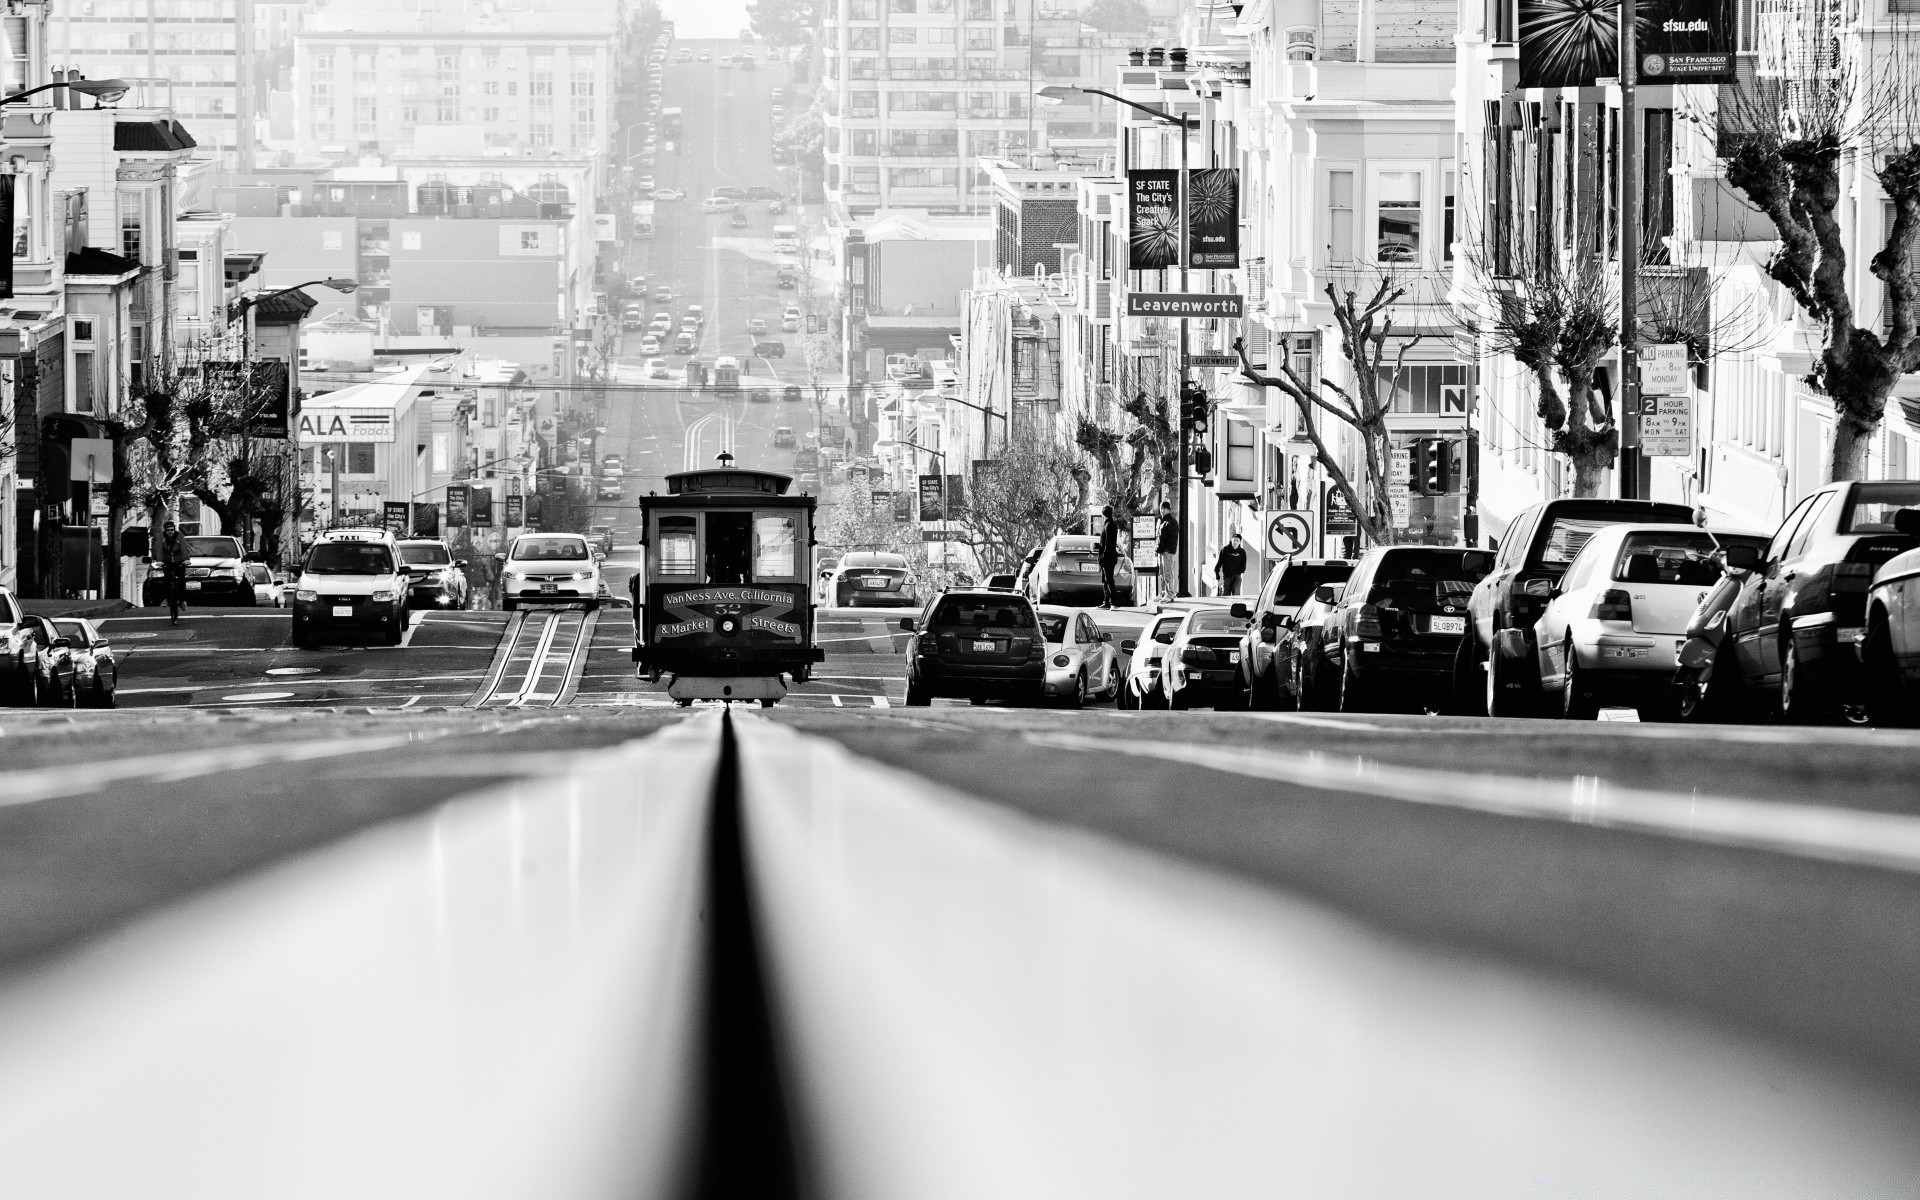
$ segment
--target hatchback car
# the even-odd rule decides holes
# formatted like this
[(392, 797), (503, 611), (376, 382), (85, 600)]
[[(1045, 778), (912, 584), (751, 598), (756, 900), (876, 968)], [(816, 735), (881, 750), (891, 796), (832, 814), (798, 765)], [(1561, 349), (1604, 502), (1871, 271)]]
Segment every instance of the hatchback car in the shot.
[(1602, 706), (1621, 705), (1638, 709), (1643, 717), (1664, 715), (1680, 649), (1694, 611), (1723, 574), (1714, 554), (1727, 546), (1742, 545), (1757, 553), (1768, 541), (1766, 534), (1671, 524), (1613, 526), (1594, 533), (1568, 568), (1535, 628), (1540, 684), (1549, 704), (1569, 719), (1594, 719)]
[[(1052, 538), (1040, 548), (1022, 580), (1024, 593), (1037, 604), (1099, 605), (1105, 600), (1099, 558), (1099, 539), (1094, 536), (1061, 534)], [(1126, 607), (1137, 602), (1134, 575), (1130, 559), (1122, 554), (1115, 569), (1116, 603)]]
[(911, 635), (906, 652), (906, 705), (927, 706), (935, 696), (965, 698), (977, 704), (996, 699), (1032, 705), (1044, 700), (1048, 654), (1036, 611), (1023, 597), (1001, 592), (954, 589), (936, 597), (919, 618), (902, 618), (900, 627)]
[(1140, 640), (1126, 639), (1121, 642), (1121, 650), (1131, 656), (1121, 689), (1116, 699), (1116, 706), (1122, 709), (1164, 709), (1167, 705), (1161, 682), (1166, 648), (1171, 645), (1185, 614), (1185, 610), (1159, 614), (1143, 631)]
[(843, 555), (829, 588), (830, 602), (837, 607), (886, 606), (917, 606), (922, 602), (918, 594), (917, 581), (910, 564), (903, 555), (887, 552), (857, 551)]
[(1044, 604), (1039, 610), (1039, 621), (1047, 648), (1046, 692), (1048, 697), (1078, 709), (1089, 700), (1110, 700), (1117, 696), (1121, 681), (1117, 655), (1110, 634), (1100, 630), (1086, 611)]
[(400, 558), (410, 581), (408, 608), (465, 609), (469, 596), (469, 584), (463, 569), (467, 564), (466, 560), (456, 560), (446, 542), (438, 539), (404, 539), (398, 543)]
[(1227, 710), (1241, 708), (1245, 698), (1245, 682), (1241, 662), (1240, 644), (1249, 621), (1223, 606), (1194, 607), (1186, 611), (1163, 658), (1162, 684), (1170, 709), (1183, 710), (1204, 705)]
[(1251, 623), (1242, 646), (1242, 659), (1249, 690), (1249, 705), (1256, 709), (1270, 710), (1295, 707), (1290, 678), (1278, 648), (1300, 607), (1310, 601), (1316, 588), (1326, 584), (1342, 583), (1352, 574), (1353, 563), (1339, 559), (1318, 560), (1296, 559), (1274, 566), (1255, 601), (1247, 607)]
[(1729, 547), (1728, 566), (1751, 569), (1729, 614), (1726, 634), (1713, 667), (1714, 676), (1740, 682), (1734, 694), (1749, 715), (1777, 709), (1790, 722), (1866, 719), (1858, 646), (1864, 637), (1868, 592), (1877, 572), (1897, 557), (1920, 547), (1920, 534), (1904, 532), (1894, 522), (1899, 510), (1920, 504), (1920, 481), (1834, 482), (1812, 493), (1793, 508), (1762, 552)]
[(582, 604), (589, 612), (598, 609), (601, 586), (600, 557), (580, 533), (524, 533), (516, 537), (506, 552), (495, 556), (501, 567), (500, 583), (501, 607), (509, 612), (523, 605), (546, 604)]
[(1484, 551), (1420, 546), (1392, 546), (1372, 548), (1357, 564), (1332, 618), (1336, 628), (1340, 712), (1369, 712), (1444, 707), (1452, 703), (1455, 660), (1461, 638), (1467, 633), (1468, 601), (1491, 565), (1491, 555)]

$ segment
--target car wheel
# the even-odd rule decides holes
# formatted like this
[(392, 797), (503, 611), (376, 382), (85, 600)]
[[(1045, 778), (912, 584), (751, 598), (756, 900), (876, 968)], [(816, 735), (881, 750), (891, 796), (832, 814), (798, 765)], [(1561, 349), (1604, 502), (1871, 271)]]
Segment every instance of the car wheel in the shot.
[(1470, 628), (1462, 638), (1456, 652), (1453, 673), (1453, 694), (1455, 714), (1465, 716), (1487, 716), (1487, 690), (1485, 662), (1474, 634)]
[(1338, 711), (1346, 713), (1372, 712), (1370, 690), (1349, 663), (1343, 663), (1338, 700)]
[(1126, 711), (1131, 711), (1137, 708), (1137, 700), (1130, 687), (1123, 681), (1115, 697), (1115, 706), (1117, 710)]
[(1795, 639), (1790, 634), (1784, 641), (1781, 654), (1782, 669), (1780, 679), (1779, 706), (1781, 715), (1787, 722), (1795, 724), (1823, 724), (1829, 717), (1827, 707), (1807, 676), (1807, 670), (1801, 660)]
[(929, 706), (932, 698), (929, 690), (910, 675), (907, 682), (905, 701), (905, 705), (909, 707), (924, 707)]
[(1578, 656), (1570, 638), (1564, 646), (1564, 662), (1562, 670), (1561, 713), (1563, 719), (1588, 721), (1597, 719), (1599, 706), (1598, 697), (1591, 684), (1584, 680), (1578, 667)]
[(1087, 680), (1084, 671), (1076, 675), (1074, 690), (1067, 702), (1067, 707), (1075, 709), (1083, 708), (1087, 700)]
[(1190, 706), (1186, 688), (1170, 693), (1168, 697), (1168, 708), (1174, 711), (1188, 711)]
[(1533, 701), (1537, 684), (1530, 688), (1529, 683), (1517, 660), (1506, 659), (1496, 651), (1490, 649), (1485, 680), (1485, 708), (1488, 716), (1511, 717), (1531, 717), (1535, 707)]
[(93, 707), (108, 709), (116, 707), (115, 685), (96, 673), (93, 703)]

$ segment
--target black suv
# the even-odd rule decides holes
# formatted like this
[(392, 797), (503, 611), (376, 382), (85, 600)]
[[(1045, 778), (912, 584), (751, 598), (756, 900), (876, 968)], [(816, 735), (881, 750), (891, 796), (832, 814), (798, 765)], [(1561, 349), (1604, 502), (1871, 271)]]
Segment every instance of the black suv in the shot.
[(1467, 601), (1490, 567), (1492, 557), (1487, 551), (1423, 546), (1374, 547), (1357, 563), (1329, 620), (1334, 637), (1325, 648), (1338, 671), (1337, 708), (1346, 713), (1425, 707), (1429, 703), (1444, 705), (1451, 697), (1455, 651), (1467, 632)]
[(1252, 607), (1235, 604), (1233, 615), (1253, 620), (1241, 644), (1241, 660), (1247, 683), (1249, 708), (1271, 710), (1292, 706), (1287, 665), (1276, 653), (1280, 630), (1290, 624), (1301, 606), (1307, 602), (1319, 586), (1345, 582), (1353, 572), (1354, 564), (1342, 559), (1316, 560), (1290, 560), (1273, 568)]
[(1686, 505), (1640, 500), (1604, 499), (1561, 499), (1538, 504), (1519, 513), (1508, 526), (1490, 570), (1471, 594), (1467, 636), (1460, 639), (1453, 675), (1454, 704), (1461, 713), (1522, 717), (1540, 711), (1542, 700), (1534, 626), (1544, 612), (1561, 577), (1593, 532), (1612, 524), (1629, 523), (1692, 524), (1694, 511)]
[(964, 697), (978, 704), (997, 698), (1025, 705), (1039, 705), (1044, 699), (1046, 646), (1035, 609), (1025, 598), (1002, 591), (971, 589), (945, 591), (932, 600), (919, 618), (902, 618), (899, 626), (912, 635), (907, 648), (907, 706), (927, 706), (935, 696)]
[(1729, 545), (1727, 565), (1748, 571), (1731, 609), (1713, 676), (1738, 681), (1736, 715), (1764, 715), (1775, 707), (1787, 720), (1804, 723), (1843, 717), (1856, 722), (1866, 717), (1865, 697), (1857, 648), (1863, 638), (1868, 590), (1876, 572), (1891, 559), (1920, 545), (1920, 539), (1898, 529), (1894, 519), (1901, 509), (1920, 504), (1920, 481), (1834, 482), (1810, 494), (1789, 513), (1763, 552), (1749, 546)]

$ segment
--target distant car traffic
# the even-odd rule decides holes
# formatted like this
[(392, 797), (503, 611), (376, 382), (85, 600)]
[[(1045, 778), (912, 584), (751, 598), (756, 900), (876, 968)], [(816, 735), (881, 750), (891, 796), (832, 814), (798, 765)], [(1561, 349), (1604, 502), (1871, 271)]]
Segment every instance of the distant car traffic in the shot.
[(1121, 688), (1117, 657), (1110, 635), (1100, 630), (1084, 611), (1051, 605), (1043, 605), (1038, 609), (1043, 638), (1047, 644), (1045, 687), (1048, 697), (1078, 709), (1091, 699), (1104, 700), (1113, 699)]
[(644, 175), (639, 177), (635, 185), (636, 190), (645, 193), (653, 192), (657, 187), (654, 177), (650, 175)]
[(671, 378), (671, 370), (665, 358), (655, 357), (647, 360), (645, 367), (648, 378), (654, 380), (667, 380)]
[[(639, 353), (643, 356), (651, 356), (660, 354), (662, 347), (657, 334), (650, 334), (642, 339), (639, 348)], [(649, 359), (649, 365), (654, 361), (658, 359)]]
[(398, 545), (400, 559), (409, 579), (407, 606), (413, 608), (465, 609), (469, 596), (469, 583), (463, 569), (467, 564), (465, 560), (455, 560), (448, 544), (440, 539), (415, 538), (399, 540)]
[(1031, 705), (1040, 704), (1045, 697), (1047, 649), (1035, 610), (1024, 597), (1002, 592), (951, 590), (940, 595), (920, 617), (901, 618), (901, 629), (908, 631), (906, 705), (928, 706), (935, 697), (967, 698), (977, 704), (996, 699)]
[(703, 62), (711, 61), (712, 57), (711, 52), (701, 51), (698, 55), (698, 61)]
[(750, 199), (758, 201), (770, 201), (783, 198), (783, 194), (778, 189), (764, 185), (752, 185), (743, 189), (715, 188), (715, 194), (731, 195), (737, 199)]
[(754, 355), (764, 358), (784, 358), (785, 352), (784, 342), (776, 340), (757, 340), (754, 345)]
[(753, 317), (747, 321), (747, 332), (751, 335), (761, 335), (767, 332), (767, 323), (763, 318)]
[(738, 207), (738, 203), (731, 199), (723, 197), (710, 197), (701, 202), (702, 211), (711, 214), (734, 212)]
[(750, 221), (747, 215), (744, 211), (734, 211), (729, 225), (734, 228), (745, 228), (750, 226)]
[(651, 198), (657, 201), (670, 202), (683, 201), (686, 197), (686, 192), (671, 188), (655, 188), (650, 194)]
[(750, 403), (770, 403), (773, 398), (771, 391), (765, 388), (754, 388), (749, 391), (747, 398)]
[(781, 398), (783, 402), (801, 402), (804, 398), (802, 390), (798, 385), (786, 385), (782, 390)]
[(794, 432), (791, 427), (781, 426), (774, 429), (773, 443), (776, 448), (793, 447), (796, 443)]
[(831, 604), (836, 607), (887, 606), (916, 606), (921, 603), (916, 578), (907, 559), (903, 555), (887, 552), (860, 551), (846, 553), (840, 561), (830, 587)]

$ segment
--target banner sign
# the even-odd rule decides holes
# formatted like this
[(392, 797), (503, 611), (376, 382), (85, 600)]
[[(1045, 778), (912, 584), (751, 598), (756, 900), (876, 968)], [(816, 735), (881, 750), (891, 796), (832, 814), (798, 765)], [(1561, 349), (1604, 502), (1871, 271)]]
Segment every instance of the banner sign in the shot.
[(446, 523), (449, 528), (468, 526), (468, 511), (469, 489), (463, 485), (448, 486), (446, 503), (447, 517)]
[(942, 475), (935, 474), (918, 476), (920, 520), (924, 521), (945, 521), (944, 486), (944, 479)]
[(891, 490), (882, 490), (876, 489), (871, 491), (871, 509), (875, 514), (888, 515), (893, 511), (892, 494)]
[[(1518, 0), (1518, 22), (1519, 88), (1593, 86), (1598, 78), (1618, 75), (1617, 0), (1599, 0), (1595, 4), (1576, 0)], [(1646, 28), (1644, 9), (1640, 29)]]
[(784, 641), (800, 642), (802, 632), (799, 623), (788, 619), (792, 614), (796, 599), (791, 593), (751, 587), (718, 587), (663, 594), (660, 599), (661, 605), (675, 620), (656, 623), (653, 632), (656, 640), (723, 631), (760, 633)]
[(1240, 318), (1244, 316), (1244, 297), (1237, 294), (1128, 292), (1126, 296), (1126, 315), (1186, 318)]
[(439, 537), (439, 524), (440, 514), (438, 505), (430, 502), (417, 502), (412, 505), (413, 513), (412, 537), (435, 538)]
[(1236, 269), (1240, 266), (1239, 173), (1237, 168), (1203, 168), (1189, 171), (1187, 188), (1188, 226), (1188, 266), (1197, 269)]
[(1636, 52), (1639, 59), (1639, 80), (1644, 83), (1690, 83), (1733, 82), (1735, 78), (1734, 57), (1737, 27), (1736, 6), (1733, 0), (1642, 0), (1636, 7)]
[(1162, 270), (1177, 267), (1179, 263), (1180, 233), (1178, 171), (1169, 169), (1137, 169), (1128, 171), (1129, 225), (1128, 268), (1132, 270)]
[(947, 520), (958, 520), (963, 518), (965, 511), (963, 484), (964, 476), (960, 474), (948, 474), (946, 478), (945, 509)]
[(520, 527), (524, 525), (524, 501), (521, 495), (511, 495), (505, 498), (505, 526), (509, 528)]
[(913, 520), (913, 506), (914, 494), (909, 491), (901, 491), (894, 494), (893, 499), (893, 518), (896, 523), (905, 523)]
[(408, 526), (411, 515), (409, 503), (404, 501), (384, 501), (383, 506), (383, 527), (397, 537), (402, 538), (409, 536)]
[(469, 522), (470, 526), (491, 528), (493, 524), (493, 494), (490, 487), (482, 486), (475, 486), (469, 488)]

